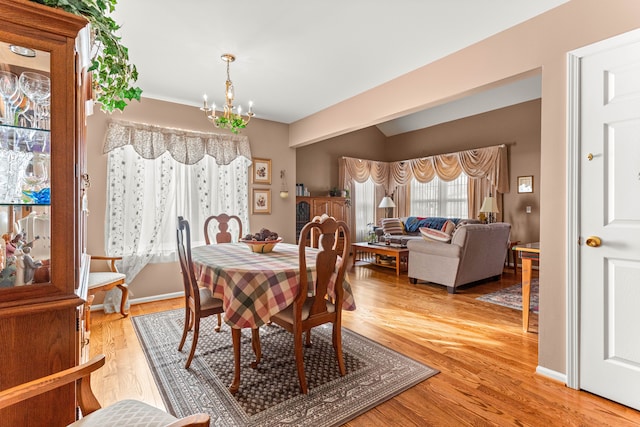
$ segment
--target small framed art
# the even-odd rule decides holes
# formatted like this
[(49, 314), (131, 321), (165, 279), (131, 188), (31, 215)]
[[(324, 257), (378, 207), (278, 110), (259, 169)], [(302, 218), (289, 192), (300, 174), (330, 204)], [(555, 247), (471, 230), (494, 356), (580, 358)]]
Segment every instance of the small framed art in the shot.
[(271, 184), (272, 168), (270, 159), (265, 159), (253, 158), (253, 184)]
[(517, 183), (518, 193), (533, 193), (534, 184), (533, 183), (533, 176), (519, 176), (517, 179)]
[(271, 214), (271, 189), (259, 189), (253, 188), (252, 213), (255, 214)]

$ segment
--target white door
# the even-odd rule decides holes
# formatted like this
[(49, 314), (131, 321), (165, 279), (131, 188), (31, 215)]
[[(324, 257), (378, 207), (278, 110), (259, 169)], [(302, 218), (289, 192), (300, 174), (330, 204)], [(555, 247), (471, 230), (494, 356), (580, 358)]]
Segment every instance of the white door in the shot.
[(582, 58), (580, 66), (581, 85), (580, 106), (580, 220), (579, 276), (580, 303), (579, 388), (640, 410), (640, 38), (635, 41), (590, 54)]

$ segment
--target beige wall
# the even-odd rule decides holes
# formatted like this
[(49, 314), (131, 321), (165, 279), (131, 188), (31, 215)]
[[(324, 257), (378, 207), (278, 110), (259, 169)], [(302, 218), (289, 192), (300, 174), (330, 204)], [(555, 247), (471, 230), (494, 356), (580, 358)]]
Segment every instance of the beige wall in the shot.
[(361, 130), (297, 149), (296, 155), (297, 173), (296, 182), (305, 184), (312, 196), (326, 196), (331, 188), (338, 187), (338, 166), (339, 158), (345, 156), (373, 160), (384, 160), (384, 145), (386, 138), (375, 126)]
[[(295, 242), (295, 175), (296, 171), (295, 150), (288, 147), (288, 130), (286, 125), (254, 118), (242, 134), (249, 138), (253, 157), (272, 159), (273, 176), (271, 186), (258, 186), (262, 188), (270, 187), (272, 191), (272, 215), (250, 215), (250, 231), (256, 231), (263, 227), (276, 231), (288, 242)], [(95, 115), (88, 117), (87, 159), (91, 185), (88, 195), (89, 201), (88, 233), (87, 251), (91, 254), (104, 254), (106, 174), (107, 157), (102, 152), (103, 142), (107, 123), (110, 117), (96, 110)], [(143, 99), (140, 103), (136, 102), (131, 103), (122, 114), (114, 113), (112, 118), (123, 120), (198, 131), (224, 133), (211, 125), (197, 108), (166, 102), (148, 99)], [(129, 285), (134, 299), (182, 291), (182, 281), (177, 263), (149, 264)], [(289, 191), (292, 196), (287, 199), (281, 199), (278, 195), (281, 185), (279, 171), (286, 168)], [(96, 303), (102, 302), (102, 296), (97, 296)]]
[(555, 9), (401, 77), (292, 124), (290, 128), (290, 146), (299, 146), (333, 137), (471, 94), (526, 74), (542, 70), (541, 141), (540, 179), (535, 183), (540, 195), (540, 236), (541, 248), (540, 277), (539, 366), (552, 371), (566, 374), (566, 230), (567, 195), (566, 190), (566, 134), (567, 52), (640, 27), (640, 0), (572, 0)]
[[(516, 186), (517, 176), (528, 175), (534, 176), (534, 183), (538, 181), (540, 170), (540, 112), (541, 100), (535, 100), (524, 103), (465, 118), (388, 138), (386, 145), (386, 161), (396, 161), (503, 144), (508, 145), (510, 177), (510, 192), (504, 194), (502, 220), (512, 224), (511, 238), (513, 241), (532, 242), (539, 241), (540, 223), (540, 188), (535, 188), (533, 194), (518, 194)], [(532, 214), (525, 214), (525, 206), (532, 206)]]

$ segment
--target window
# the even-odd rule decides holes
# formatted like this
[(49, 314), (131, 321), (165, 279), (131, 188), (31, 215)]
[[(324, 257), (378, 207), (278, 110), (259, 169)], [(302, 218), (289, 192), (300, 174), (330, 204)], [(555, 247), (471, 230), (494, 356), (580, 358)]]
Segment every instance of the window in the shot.
[(363, 183), (353, 182), (354, 197), (353, 198), (355, 202), (354, 206), (355, 218), (355, 237), (358, 242), (366, 241), (368, 236), (369, 229), (368, 224), (375, 222), (375, 185), (370, 177), (366, 182)]
[(442, 180), (437, 176), (431, 181), (427, 183), (422, 183), (412, 178), (410, 186), (410, 193), (411, 197), (410, 206), (410, 214), (416, 216), (436, 216), (452, 218), (464, 218), (468, 217), (468, 176), (462, 172), (459, 177), (452, 181), (448, 182)]
[(238, 215), (242, 220), (244, 228), (249, 229), (248, 174), (249, 160), (241, 155), (226, 166), (217, 165), (214, 158), (206, 156), (194, 165), (186, 165), (173, 159), (168, 152), (155, 159), (145, 159), (139, 156), (131, 145), (109, 152), (107, 185), (106, 242), (109, 255), (128, 257), (132, 263), (138, 264), (137, 259), (142, 259), (141, 268), (149, 261), (175, 261), (177, 216), (182, 216), (190, 222), (193, 246), (204, 244), (203, 228), (205, 219), (210, 215), (222, 212)]

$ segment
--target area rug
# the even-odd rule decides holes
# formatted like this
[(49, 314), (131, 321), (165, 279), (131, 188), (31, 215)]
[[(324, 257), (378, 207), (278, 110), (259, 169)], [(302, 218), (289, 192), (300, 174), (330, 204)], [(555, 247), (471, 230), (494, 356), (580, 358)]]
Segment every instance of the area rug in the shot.
[(314, 328), (312, 335), (313, 346), (304, 349), (305, 365), (309, 391), (307, 395), (300, 394), (293, 350), (292, 334), (275, 325), (261, 327), (262, 360), (256, 370), (249, 366), (253, 358), (250, 341), (250, 330), (243, 330), (241, 354), (242, 365), (240, 391), (234, 396), (227, 391), (233, 377), (233, 352), (230, 328), (225, 324), (219, 334), (214, 332), (215, 316), (202, 319), (196, 353), (189, 369), (184, 368), (191, 342), (191, 334), (181, 353), (177, 349), (183, 328), (184, 310), (174, 310), (134, 317), (132, 321), (167, 410), (175, 416), (180, 417), (199, 412), (211, 414), (211, 426), (338, 426), (348, 421), (437, 373), (435, 369), (413, 360), (343, 327), (343, 350), (347, 374), (342, 378), (339, 373), (331, 341), (331, 328), (325, 325)]
[[(522, 311), (522, 284), (520, 283), (513, 286), (491, 293), (483, 295), (477, 298), (479, 300)], [(533, 312), (538, 313), (539, 297), (539, 279), (532, 279), (531, 284), (530, 307)]]

